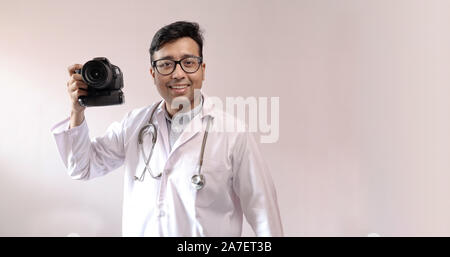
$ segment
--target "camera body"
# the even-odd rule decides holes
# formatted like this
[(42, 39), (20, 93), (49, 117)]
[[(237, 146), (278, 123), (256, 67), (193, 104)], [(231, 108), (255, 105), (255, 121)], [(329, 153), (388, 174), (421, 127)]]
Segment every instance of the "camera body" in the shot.
[(87, 96), (80, 96), (78, 100), (79, 104), (86, 107), (95, 106), (104, 106), (122, 104), (124, 101), (124, 96), (122, 91), (123, 85), (123, 75), (119, 67), (112, 64), (110, 62), (106, 57), (97, 57), (90, 61), (89, 61), (83, 65), (82, 69), (75, 70), (75, 72), (82, 75), (83, 80), (88, 86), (87, 92), (88, 92)]

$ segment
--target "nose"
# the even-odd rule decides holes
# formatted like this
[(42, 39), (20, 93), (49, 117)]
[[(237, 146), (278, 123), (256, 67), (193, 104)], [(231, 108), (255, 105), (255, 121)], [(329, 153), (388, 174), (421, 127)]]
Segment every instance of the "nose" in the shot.
[(171, 75), (172, 79), (181, 79), (185, 78), (186, 74), (181, 67), (181, 64), (179, 63), (177, 63), (175, 67), (175, 69), (173, 73)]

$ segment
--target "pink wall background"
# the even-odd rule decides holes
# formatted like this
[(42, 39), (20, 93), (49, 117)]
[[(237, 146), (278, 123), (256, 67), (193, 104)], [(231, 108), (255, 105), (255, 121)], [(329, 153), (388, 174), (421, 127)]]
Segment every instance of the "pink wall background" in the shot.
[[(280, 97), (280, 135), (278, 143), (261, 145), (276, 185), (286, 236), (365, 236), (371, 232), (385, 236), (450, 236), (449, 85), (450, 51), (450, 1), (441, 0), (388, 0), (209, 1), (205, 0), (193, 1), (36, 1), (2, 0), (0, 4), (0, 83), (1, 87), (0, 180), (0, 236), (64, 236), (74, 233), (84, 236), (119, 236), (121, 232), (121, 212), (123, 169), (89, 182), (72, 181), (67, 176), (49, 129), (55, 123), (69, 115), (69, 100), (66, 92), (67, 66), (76, 62), (83, 63), (96, 56), (106, 56), (124, 71), (126, 102), (123, 106), (89, 109), (86, 117), (93, 137), (102, 134), (110, 123), (121, 119), (127, 111), (155, 102), (159, 97), (148, 72), (149, 64), (148, 49), (152, 36), (160, 27), (176, 20), (198, 21), (205, 31), (204, 57), (207, 66), (204, 90), (208, 95), (221, 97), (232, 96)], [(247, 224), (243, 235), (254, 235)]]

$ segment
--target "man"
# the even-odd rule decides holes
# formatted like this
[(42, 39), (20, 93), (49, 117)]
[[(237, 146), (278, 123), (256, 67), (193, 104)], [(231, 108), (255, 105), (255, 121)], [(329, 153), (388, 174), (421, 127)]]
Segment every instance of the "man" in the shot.
[[(203, 40), (198, 24), (187, 22), (175, 22), (160, 29), (153, 38), (150, 49), (151, 66), (150, 72), (162, 100), (147, 107), (130, 111), (122, 121), (111, 125), (104, 136), (90, 140), (84, 114), (85, 108), (78, 104), (78, 97), (86, 94), (86, 85), (79, 74), (74, 73), (83, 66), (78, 63), (69, 67), (68, 91), (72, 102), (71, 116), (58, 124), (52, 129), (59, 151), (70, 176), (75, 179), (85, 180), (104, 175), (125, 164), (125, 172), (122, 232), (124, 236), (241, 236), (243, 213), (257, 236), (283, 236), (282, 228), (275, 191), (272, 180), (254, 139), (249, 132), (225, 132), (219, 128), (219, 124), (226, 124), (237, 119), (225, 113), (204, 95), (194, 93), (202, 88), (205, 72), (202, 52)], [(155, 125), (156, 134), (152, 134), (149, 123)], [(152, 138), (156, 139), (152, 151)], [(188, 100), (187, 108), (184, 100)]]

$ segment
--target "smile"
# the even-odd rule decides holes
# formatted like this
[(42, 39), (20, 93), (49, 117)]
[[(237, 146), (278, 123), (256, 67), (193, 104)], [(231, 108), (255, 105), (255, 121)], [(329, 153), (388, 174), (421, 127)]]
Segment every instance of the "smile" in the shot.
[(174, 89), (183, 89), (188, 87), (190, 85), (171, 85), (173, 86), (168, 86), (169, 88)]

